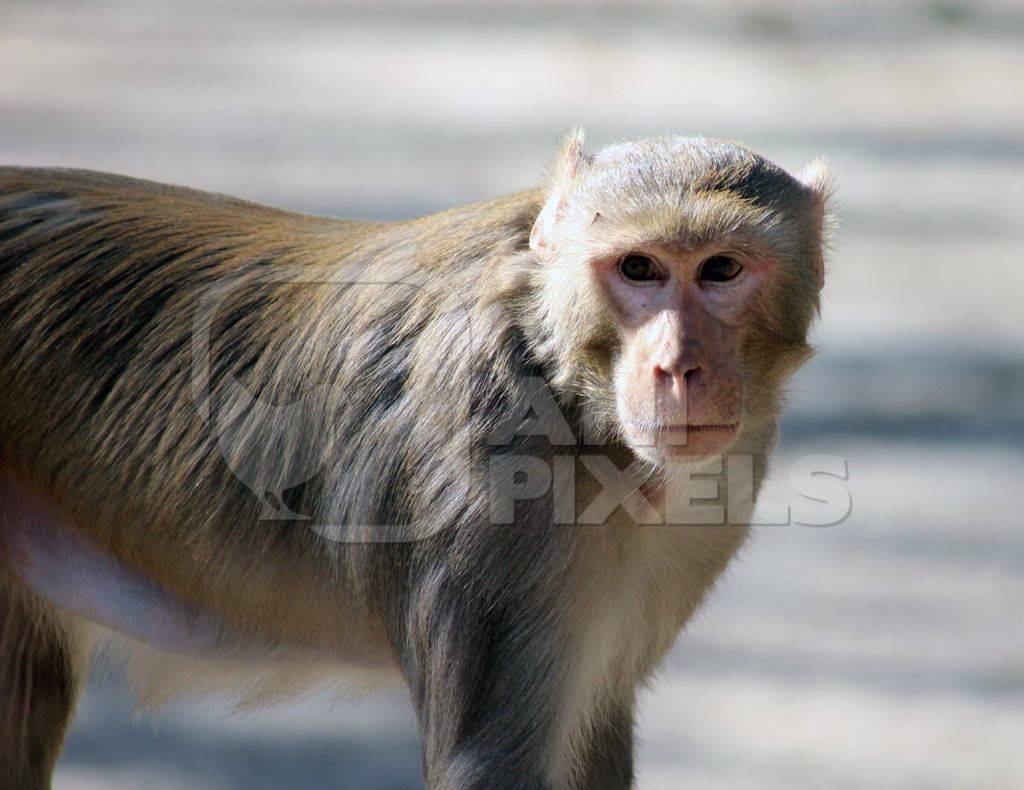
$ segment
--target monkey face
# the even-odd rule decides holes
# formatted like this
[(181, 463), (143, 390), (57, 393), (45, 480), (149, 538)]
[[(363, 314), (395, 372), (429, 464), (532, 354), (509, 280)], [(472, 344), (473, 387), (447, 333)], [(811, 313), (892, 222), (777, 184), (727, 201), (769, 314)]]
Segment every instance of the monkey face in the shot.
[(738, 436), (744, 419), (743, 341), (753, 302), (771, 274), (771, 263), (748, 252), (720, 244), (690, 249), (651, 244), (593, 262), (594, 276), (621, 329), (620, 352), (613, 368), (617, 418), (622, 436), (639, 456), (657, 465), (671, 459), (694, 460), (724, 452)]
[(822, 275), (822, 241), (829, 185), (827, 171), (818, 163), (796, 177), (743, 147), (691, 138), (664, 138), (612, 146), (588, 156), (579, 133), (569, 137), (555, 166), (553, 181), (530, 234), (530, 247), (538, 259), (545, 347), (558, 349), (553, 366), (559, 378), (583, 392), (601, 427), (621, 438), (642, 459), (659, 466), (670, 461), (682, 463), (718, 455), (779, 416), (782, 384), (810, 354), (805, 337), (818, 308)]

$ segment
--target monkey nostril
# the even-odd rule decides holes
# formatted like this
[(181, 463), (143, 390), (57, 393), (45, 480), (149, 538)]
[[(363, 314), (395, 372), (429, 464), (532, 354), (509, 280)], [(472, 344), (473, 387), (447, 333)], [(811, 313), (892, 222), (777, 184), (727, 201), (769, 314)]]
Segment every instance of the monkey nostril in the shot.
[(669, 383), (672, 381), (673, 377), (672, 373), (667, 369), (655, 363), (654, 368), (654, 377), (658, 383)]
[(655, 363), (654, 368), (654, 377), (658, 383), (670, 386), (676, 383), (685, 384), (693, 383), (692, 382), (700, 370), (699, 366), (690, 367), (680, 366), (663, 366)]

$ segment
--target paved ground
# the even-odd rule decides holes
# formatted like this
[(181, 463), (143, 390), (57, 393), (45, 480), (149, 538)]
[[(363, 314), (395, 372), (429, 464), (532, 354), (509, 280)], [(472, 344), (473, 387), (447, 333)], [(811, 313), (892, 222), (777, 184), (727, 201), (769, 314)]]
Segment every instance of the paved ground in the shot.
[[(0, 0), (0, 161), (106, 169), (218, 190), (301, 209), (379, 217), (408, 215), (523, 186), (539, 174), (561, 130), (582, 122), (594, 143), (655, 132), (695, 132), (739, 138), (795, 168), (819, 152), (832, 158), (841, 188), (838, 209), (843, 221), (831, 263), (819, 358), (795, 384), (773, 499), (786, 502), (788, 463), (810, 452), (847, 457), (853, 514), (833, 529), (762, 527), (709, 606), (679, 644), (641, 707), (641, 788), (923, 788), (1014, 788), (1024, 786), (1024, 538), (1018, 509), (1024, 466), (1024, 99), (1024, 12), (1013, 2), (773, 3), (655, 3), (624, 9), (580, 3), (402, 5), (250, 2), (23, 3)], [(418, 788), (417, 747), (408, 706), (398, 697), (332, 705), (320, 698), (238, 720), (221, 704), (169, 708), (156, 718), (135, 718), (121, 690), (100, 680), (89, 688), (58, 773), (57, 788)]]

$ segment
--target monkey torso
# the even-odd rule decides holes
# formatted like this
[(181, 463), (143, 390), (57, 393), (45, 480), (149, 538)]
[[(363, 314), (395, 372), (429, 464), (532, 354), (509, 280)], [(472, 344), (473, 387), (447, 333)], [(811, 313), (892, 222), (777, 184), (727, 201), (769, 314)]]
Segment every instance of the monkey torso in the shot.
[[(381, 601), (433, 616), (451, 586), (472, 597), (477, 576), (508, 577), (508, 594), (539, 603), (577, 595), (574, 620), (557, 624), (574, 654), (574, 682), (589, 687), (597, 675), (626, 687), (652, 668), (742, 541), (746, 529), (639, 527), (622, 511), (597, 528), (553, 524), (549, 498), (524, 504), (510, 527), (485, 524), (486, 481), (476, 460), (496, 415), (515, 412), (523, 397), (521, 378), (545, 378), (513, 318), (491, 307), (488, 295), (508, 275), (502, 263), (524, 250), (541, 197), (533, 190), (421, 220), (389, 224), (307, 217), (195, 191), (80, 171), (0, 169), (0, 469), (5, 562), (37, 593), (64, 609), (166, 650), (189, 652), (303, 651), (365, 665), (390, 665), (392, 655), (419, 649)], [(529, 439), (509, 450), (548, 459), (556, 452)], [(476, 539), (477, 530), (504, 530), (500, 538)], [(614, 447), (608, 451), (626, 466), (625, 449)], [(444, 572), (424, 572), (425, 556)], [(595, 490), (580, 485), (580, 506)]]
[[(205, 298), (221, 323), (210, 330), (223, 344), (206, 382), (214, 399), (220, 381), (260, 365), (281, 363), (282, 341), (271, 332), (251, 331), (269, 311), (284, 311), (281, 317), (264, 325), (280, 327), (299, 299), (264, 286), (245, 289), (247, 279), (263, 277), (259, 267), (310, 262), (309, 249), (341, 259), (367, 224), (312, 219), (252, 206), (233, 199), (82, 171), (0, 170), (0, 375), (6, 407), (0, 420), (0, 466), (13, 482), (7, 489), (28, 491), (21, 510), (56, 515), (100, 553), (174, 594), (184, 606), (213, 607), (229, 629), (250, 630), (252, 623), (272, 623), (283, 641), (303, 644), (311, 631), (330, 634), (328, 645), (381, 643), (378, 630), (354, 617), (324, 632), (316, 614), (332, 595), (349, 596), (343, 586), (327, 584), (333, 570), (319, 560), (300, 530), (288, 530), (283, 521), (263, 520), (243, 481), (231, 473), (230, 457), (207, 426), (193, 396), (193, 328), (202, 321)], [(262, 436), (241, 450), (243, 468), (260, 470)], [(252, 529), (238, 530), (239, 515), (252, 513)], [(285, 458), (300, 451), (279, 446), (267, 451)], [(231, 291), (228, 304), (218, 300), (218, 286)], [(266, 427), (269, 418), (246, 411)]]

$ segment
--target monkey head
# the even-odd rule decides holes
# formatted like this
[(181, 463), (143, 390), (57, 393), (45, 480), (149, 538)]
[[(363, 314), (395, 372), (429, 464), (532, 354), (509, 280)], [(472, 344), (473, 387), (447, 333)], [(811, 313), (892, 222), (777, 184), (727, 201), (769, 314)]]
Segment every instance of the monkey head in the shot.
[(584, 151), (581, 133), (575, 132), (564, 143), (529, 240), (536, 262), (538, 347), (553, 367), (555, 386), (580, 396), (589, 425), (627, 444), (638, 457), (660, 468), (669, 462), (685, 463), (720, 455), (748, 434), (773, 423), (778, 415), (784, 382), (810, 354), (806, 334), (819, 308), (819, 291), (823, 283), (823, 238), (830, 178), (822, 162), (814, 162), (798, 178), (743, 147), (696, 138), (667, 137), (614, 145), (591, 155)]

